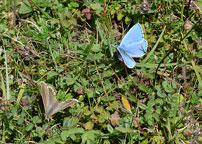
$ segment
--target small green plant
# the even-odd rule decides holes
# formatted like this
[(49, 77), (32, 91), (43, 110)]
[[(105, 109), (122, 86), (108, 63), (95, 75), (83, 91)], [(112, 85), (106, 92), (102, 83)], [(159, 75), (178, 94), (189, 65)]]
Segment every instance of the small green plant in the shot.
[[(87, 0), (83, 1), (65, 0), (31, 0), (17, 1), (0, 1), (0, 104), (0, 130), (1, 143), (89, 143), (104, 143), (108, 144), (119, 143), (200, 143), (202, 130), (201, 123), (202, 88), (201, 57), (202, 53), (201, 38), (201, 1), (152, 1), (148, 0), (138, 1), (123, 0), (119, 1)], [(129, 70), (118, 58), (118, 53), (114, 45), (119, 45), (126, 32), (136, 23), (140, 23), (143, 28), (145, 38), (148, 42), (148, 49), (144, 57), (135, 59), (137, 63), (135, 68)], [(40, 89), (40, 80), (52, 85), (57, 93), (56, 97), (58, 101), (65, 101), (72, 98), (78, 99), (79, 103), (55, 114), (51, 120), (46, 120)]]

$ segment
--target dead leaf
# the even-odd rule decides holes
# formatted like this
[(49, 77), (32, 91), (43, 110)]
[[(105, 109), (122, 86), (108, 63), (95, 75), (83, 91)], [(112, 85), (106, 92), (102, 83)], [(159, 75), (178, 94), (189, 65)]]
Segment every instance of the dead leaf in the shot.
[(132, 113), (131, 110), (130, 104), (126, 97), (124, 96), (122, 96), (122, 101), (124, 108), (125, 108), (131, 113)]

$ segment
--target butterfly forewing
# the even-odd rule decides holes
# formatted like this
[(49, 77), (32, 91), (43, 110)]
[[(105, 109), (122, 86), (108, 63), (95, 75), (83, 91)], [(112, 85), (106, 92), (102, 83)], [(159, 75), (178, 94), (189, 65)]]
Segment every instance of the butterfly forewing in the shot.
[(139, 23), (138, 23), (134, 25), (127, 33), (122, 40), (120, 45), (126, 46), (131, 43), (133, 42), (137, 43), (142, 41), (143, 39), (144, 38), (142, 29)]
[(49, 91), (46, 84), (44, 82), (40, 82), (41, 87), (40, 85), (41, 91), (41, 93), (44, 107), (45, 111), (46, 113), (47, 111), (48, 99), (47, 95), (49, 95)]
[(58, 102), (57, 102), (54, 90), (49, 86), (46, 87), (48, 87), (49, 95), (45, 96), (47, 97), (47, 101), (48, 103), (46, 109), (47, 109), (46, 113), (50, 115), (52, 115), (52, 112), (56, 104), (57, 106)]

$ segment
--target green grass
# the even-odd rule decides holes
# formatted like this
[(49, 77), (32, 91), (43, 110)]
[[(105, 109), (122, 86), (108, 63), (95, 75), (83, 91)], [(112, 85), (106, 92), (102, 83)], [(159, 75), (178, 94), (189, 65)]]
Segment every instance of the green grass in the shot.
[[(191, 2), (189, 7), (187, 1), (180, 0), (144, 1), (135, 1), (123, 0), (117, 1), (95, 0), (76, 1), (72, 0), (35, 0), (15, 1), (8, 0), (0, 2), (0, 94), (0, 129), (1, 143), (103, 143), (107, 144), (122, 143), (200, 143), (202, 139), (202, 53), (201, 1)], [(145, 38), (148, 42), (148, 50), (144, 57), (134, 60), (138, 63), (134, 69), (128, 69), (118, 58), (118, 53), (115, 46), (120, 44), (121, 40), (128, 30), (136, 23), (140, 23), (143, 28)], [(57, 92), (57, 100), (62, 101), (72, 98), (78, 99), (79, 103), (55, 114), (51, 120), (46, 120), (40, 90), (40, 80), (52, 86)], [(84, 8), (88, 8), (89, 12), (84, 12)]]

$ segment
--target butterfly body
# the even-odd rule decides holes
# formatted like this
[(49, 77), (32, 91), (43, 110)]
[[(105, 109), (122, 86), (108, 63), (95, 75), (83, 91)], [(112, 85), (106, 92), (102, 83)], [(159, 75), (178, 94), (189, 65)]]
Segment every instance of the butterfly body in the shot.
[(147, 42), (144, 38), (143, 32), (141, 27), (140, 24), (136, 24), (131, 28), (122, 40), (120, 44), (121, 45), (117, 47), (117, 49), (119, 52), (121, 57), (118, 58), (122, 61), (124, 61), (125, 65), (129, 68), (133, 68), (134, 67), (136, 63), (133, 58), (134, 57), (142, 57), (145, 53), (147, 51), (147, 47), (148, 43)]
[(64, 102), (61, 102), (59, 103), (56, 98), (54, 90), (49, 86), (47, 86), (45, 82), (40, 82), (41, 88), (40, 86), (42, 98), (45, 111), (46, 117), (50, 118), (56, 113), (68, 107), (77, 103), (79, 101), (75, 99), (70, 99)]

